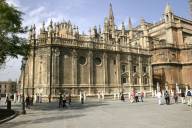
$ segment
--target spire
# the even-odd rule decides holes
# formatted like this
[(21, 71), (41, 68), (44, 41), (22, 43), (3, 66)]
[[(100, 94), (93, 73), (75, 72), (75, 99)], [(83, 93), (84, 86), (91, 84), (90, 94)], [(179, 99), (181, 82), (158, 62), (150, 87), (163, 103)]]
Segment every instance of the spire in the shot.
[(44, 32), (45, 30), (45, 22), (43, 20), (41, 31)]
[(144, 25), (145, 21), (144, 17), (141, 17), (140, 24), (143, 25)]
[(132, 28), (132, 24), (130, 16), (129, 18), (128, 25), (128, 29), (131, 30)]
[(164, 18), (166, 22), (170, 22), (174, 21), (174, 17), (173, 12), (170, 5), (169, 4), (168, 2), (165, 8), (164, 14)]
[(109, 25), (111, 29), (113, 28), (115, 24), (114, 21), (114, 17), (113, 13), (112, 4), (110, 2), (109, 15), (109, 19), (108, 17), (109, 23)]
[(53, 22), (51, 18), (50, 25), (52, 28), (53, 26)]
[(112, 4), (110, 2), (109, 14), (109, 19), (113, 19), (112, 20), (114, 19), (113, 13)]
[(33, 26), (33, 31), (37, 30), (36, 29), (35, 23)]
[(123, 21), (122, 23), (122, 29), (121, 27), (122, 35), (126, 34), (125, 33), (125, 26)]
[(165, 13), (164, 11), (165, 15), (167, 13), (172, 13), (172, 9), (169, 3), (168, 2), (165, 8)]
[(99, 24), (98, 33), (101, 34), (101, 26)]
[(123, 21), (122, 24), (122, 30), (125, 30), (125, 26)]

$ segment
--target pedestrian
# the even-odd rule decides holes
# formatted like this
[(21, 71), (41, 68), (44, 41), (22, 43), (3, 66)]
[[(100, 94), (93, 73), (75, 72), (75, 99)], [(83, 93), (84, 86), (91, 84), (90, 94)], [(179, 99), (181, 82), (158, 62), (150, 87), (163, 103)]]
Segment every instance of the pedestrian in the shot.
[(185, 101), (185, 94), (183, 90), (181, 92), (181, 101), (184, 105)]
[(171, 104), (170, 103), (170, 100), (168, 91), (166, 90), (164, 94), (165, 100), (167, 105)]
[(42, 95), (41, 93), (39, 98), (40, 102), (41, 104), (42, 102)]
[(84, 97), (82, 93), (81, 98), (81, 104), (84, 104)]
[(63, 108), (66, 107), (66, 96), (64, 94), (63, 99)]
[(158, 104), (161, 105), (162, 105), (162, 96), (160, 91), (158, 92), (157, 92)]
[(132, 104), (135, 100), (135, 92), (134, 90), (131, 92), (130, 101)]
[(7, 104), (7, 109), (9, 109), (10, 111), (11, 107), (11, 101), (7, 95), (5, 104)]
[(135, 101), (136, 103), (139, 102), (138, 95), (137, 91), (135, 94)]
[(49, 103), (51, 100), (51, 95), (49, 93), (48, 98)]
[(143, 102), (144, 94), (143, 90), (142, 92), (141, 90), (140, 99), (141, 97), (141, 102)]
[(62, 105), (62, 102), (63, 98), (61, 94), (60, 93), (59, 102), (59, 109)]
[(191, 105), (190, 101), (191, 103), (191, 97), (192, 95), (190, 90), (188, 90), (187, 93), (187, 105), (190, 106)]
[(124, 95), (122, 91), (121, 96), (121, 101), (125, 101)]
[(29, 105), (32, 106), (33, 106), (33, 96), (29, 97), (30, 101), (29, 99), (30, 102)]
[(173, 96), (176, 104), (177, 102), (178, 104), (178, 95), (175, 90)]
[(69, 94), (68, 99), (68, 103), (70, 106), (71, 102), (71, 94)]
[(190, 101), (189, 100), (190, 104), (188, 105), (192, 106), (192, 89), (189, 91), (191, 92)]
[(29, 110), (30, 108), (30, 97), (28, 95), (26, 98), (26, 106)]
[(98, 95), (97, 98), (98, 96), (98, 101), (101, 102), (101, 95), (99, 91), (97, 95)]

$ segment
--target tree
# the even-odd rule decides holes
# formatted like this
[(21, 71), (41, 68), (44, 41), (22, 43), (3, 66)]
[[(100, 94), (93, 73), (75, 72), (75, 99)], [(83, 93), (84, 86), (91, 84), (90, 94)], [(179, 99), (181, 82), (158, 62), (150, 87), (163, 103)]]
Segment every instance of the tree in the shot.
[(19, 34), (25, 33), (26, 32), (26, 28), (23, 28), (22, 25), (22, 19), (21, 17), (23, 13), (16, 8), (12, 6), (11, 6), (4, 0), (0, 0), (0, 65), (1, 65), (6, 62), (5, 61), (8, 56), (15, 58), (19, 57), (18, 56), (18, 55), (25, 56), (27, 55), (29, 50), (29, 46), (27, 43), (26, 39), (19, 37)]

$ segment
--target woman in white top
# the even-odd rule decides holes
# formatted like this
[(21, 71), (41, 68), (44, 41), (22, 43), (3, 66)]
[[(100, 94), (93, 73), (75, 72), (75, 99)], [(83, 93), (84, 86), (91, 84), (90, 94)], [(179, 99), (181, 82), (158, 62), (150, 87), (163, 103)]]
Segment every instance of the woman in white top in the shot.
[(161, 99), (162, 95), (161, 92), (158, 92), (157, 95), (158, 100), (158, 104), (161, 105), (162, 104)]

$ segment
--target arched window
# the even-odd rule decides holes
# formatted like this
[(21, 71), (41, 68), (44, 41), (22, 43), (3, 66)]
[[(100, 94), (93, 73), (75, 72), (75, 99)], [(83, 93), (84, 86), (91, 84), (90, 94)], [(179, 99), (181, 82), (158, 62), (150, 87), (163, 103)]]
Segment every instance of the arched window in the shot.
[(147, 73), (147, 66), (143, 66), (143, 73)]
[(122, 64), (124, 65), (121, 65), (121, 71), (122, 73), (126, 72), (126, 65)]
[(127, 83), (127, 79), (124, 75), (121, 80), (122, 82), (121, 81), (122, 84)]
[(133, 82), (134, 85), (137, 85), (138, 83), (138, 78), (136, 77), (134, 77)]
[(137, 66), (135, 64), (133, 67), (133, 73), (136, 73), (137, 71)]
[(147, 77), (143, 77), (143, 84), (148, 84), (148, 78)]

